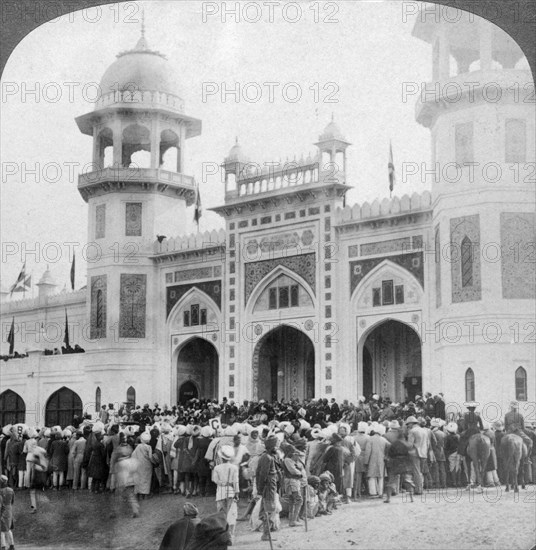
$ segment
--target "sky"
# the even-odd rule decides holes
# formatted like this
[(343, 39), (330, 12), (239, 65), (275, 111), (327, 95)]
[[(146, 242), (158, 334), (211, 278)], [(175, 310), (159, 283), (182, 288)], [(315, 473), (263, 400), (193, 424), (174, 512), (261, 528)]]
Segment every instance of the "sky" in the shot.
[[(203, 162), (221, 163), (237, 138), (250, 159), (260, 162), (304, 156), (315, 151), (315, 143), (332, 116), (351, 145), (348, 150), (347, 184), (354, 186), (347, 196), (347, 205), (388, 196), (388, 153), (391, 140), (397, 177), (395, 195), (423, 191), (428, 187), (417, 178), (402, 181), (402, 162), (430, 162), (430, 132), (414, 121), (415, 97), (402, 100), (403, 83), (431, 81), (431, 46), (411, 36), (415, 15), (404, 18), (400, 2), (298, 2), (302, 15), (275, 2), (272, 15), (261, 1), (241, 14), (240, 21), (231, 15), (223, 18), (223, 7), (231, 10), (236, 2), (151, 1), (104, 6), (66, 15), (37, 28), (21, 42), (10, 57), (2, 77), (1, 129), (2, 163), (1, 201), (2, 288), (9, 287), (15, 280), (25, 259), (35, 284), (48, 265), (60, 288), (69, 281), (71, 243), (87, 244), (87, 207), (77, 190), (77, 175), (91, 159), (92, 140), (78, 131), (74, 118), (92, 110), (96, 85), (118, 52), (133, 48), (140, 35), (142, 7), (145, 13), (146, 37), (150, 47), (166, 54), (185, 103), (185, 113), (203, 120), (203, 134), (186, 142), (186, 173), (195, 176), (200, 183), (203, 210), (200, 231), (223, 227), (223, 219), (206, 209), (223, 204), (224, 190), (220, 175), (203, 179)], [(257, 102), (220, 93), (238, 84), (242, 90), (255, 90), (247, 84), (259, 83), (262, 93)], [(85, 284), (85, 264), (77, 254), (77, 288)], [(219, 93), (203, 98), (203, 88), (213, 82)], [(192, 207), (183, 232), (195, 231)], [(267, 82), (279, 82), (271, 103)], [(299, 89), (303, 96), (297, 101), (290, 101), (292, 91)], [(281, 90), (287, 83), (297, 83), (287, 88), (286, 98)]]

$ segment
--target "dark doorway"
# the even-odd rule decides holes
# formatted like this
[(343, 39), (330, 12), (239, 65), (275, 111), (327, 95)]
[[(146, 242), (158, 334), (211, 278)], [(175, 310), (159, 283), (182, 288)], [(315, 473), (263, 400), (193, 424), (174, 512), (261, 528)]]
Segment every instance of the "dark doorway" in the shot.
[(198, 398), (199, 396), (198, 390), (195, 384), (189, 381), (184, 383), (180, 386), (178, 400), (179, 404), (184, 405), (188, 401), (195, 398)]
[(257, 398), (271, 401), (285, 399), (310, 399), (314, 397), (315, 385), (315, 360), (314, 347), (308, 336), (299, 330), (289, 326), (283, 325), (269, 332), (258, 342), (254, 352), (253, 364), (258, 366), (254, 371), (254, 383), (256, 390)]
[(199, 398), (218, 399), (218, 354), (216, 348), (209, 342), (202, 338), (194, 337), (183, 345), (179, 353), (177, 361), (177, 401), (182, 402), (181, 392), (186, 394), (195, 390), (195, 395), (186, 399)]

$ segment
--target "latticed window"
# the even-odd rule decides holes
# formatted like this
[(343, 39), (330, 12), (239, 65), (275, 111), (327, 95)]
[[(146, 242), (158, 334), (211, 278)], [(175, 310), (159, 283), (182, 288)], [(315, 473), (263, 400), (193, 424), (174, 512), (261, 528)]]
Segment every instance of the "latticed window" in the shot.
[(467, 287), (473, 285), (473, 260), (472, 243), (470, 239), (466, 236), (462, 241), (461, 246), (461, 273), (462, 287)]
[(519, 367), (515, 373), (515, 396), (516, 400), (523, 401), (527, 401), (527, 372), (523, 367)]
[(465, 375), (465, 385), (466, 401), (475, 401), (475, 378), (473, 370), (471, 368), (467, 368)]
[(103, 324), (103, 294), (102, 290), (99, 289), (96, 294), (96, 319), (95, 323), (97, 328), (102, 328)]

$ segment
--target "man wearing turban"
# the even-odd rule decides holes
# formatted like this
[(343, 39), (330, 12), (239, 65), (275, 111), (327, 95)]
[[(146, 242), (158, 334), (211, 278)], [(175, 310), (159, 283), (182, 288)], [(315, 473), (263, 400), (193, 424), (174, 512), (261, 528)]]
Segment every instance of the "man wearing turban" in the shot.
[(170, 525), (166, 532), (160, 545), (159, 550), (184, 550), (192, 538), (196, 527), (200, 523), (200, 519), (198, 516), (198, 509), (194, 504), (187, 502), (183, 508), (184, 517)]

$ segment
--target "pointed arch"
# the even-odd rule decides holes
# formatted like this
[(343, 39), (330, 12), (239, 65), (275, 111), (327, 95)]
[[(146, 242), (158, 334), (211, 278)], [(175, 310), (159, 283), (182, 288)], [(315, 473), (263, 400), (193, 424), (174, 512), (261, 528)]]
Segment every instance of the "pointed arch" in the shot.
[(527, 374), (526, 369), (519, 365), (515, 372), (515, 399), (519, 401), (527, 401), (528, 397), (527, 388)]
[(131, 386), (127, 389), (126, 396), (126, 401), (131, 407), (135, 407), (136, 403), (136, 392), (135, 387)]
[(176, 322), (180, 322), (182, 324), (183, 319), (180, 313), (188, 303), (196, 300), (203, 303), (209, 311), (207, 311), (207, 324), (210, 324), (209, 320), (211, 316), (219, 321), (221, 314), (220, 308), (210, 296), (202, 290), (195, 286), (193, 286), (181, 297), (171, 310), (168, 316), (167, 322), (170, 327)]
[(315, 305), (315, 295), (310, 285), (300, 275), (283, 265), (278, 265), (261, 280), (252, 291), (247, 302), (245, 310), (247, 315), (253, 315), (255, 305), (263, 292), (278, 278), (283, 275), (287, 276), (303, 287), (314, 307)]
[(403, 267), (387, 259), (386, 259), (365, 275), (361, 281), (357, 285), (352, 294), (350, 301), (352, 309), (355, 309), (358, 304), (362, 303), (366, 293), (372, 293), (372, 284), (378, 278), (382, 276), (382, 272), (385, 272), (385, 278), (400, 277), (412, 290), (416, 294), (415, 299), (417, 303), (421, 303), (423, 296), (423, 289), (421, 284), (417, 278), (409, 271)]
[(0, 426), (4, 426), (8, 424), (12, 424), (23, 423), (25, 420), (25, 403), (21, 396), (12, 390), (8, 389), (1, 393), (0, 394)]
[(473, 285), (473, 245), (471, 240), (467, 235), (462, 239), (461, 246), (461, 277), (462, 287), (468, 287)]
[(75, 415), (82, 417), (82, 401), (78, 394), (64, 386), (53, 393), (52, 393), (47, 402), (45, 412), (45, 425), (50, 426), (59, 425), (63, 428), (72, 423)]
[(475, 401), (475, 377), (474, 372), (472, 368), (468, 368), (465, 373), (465, 395), (466, 401)]

